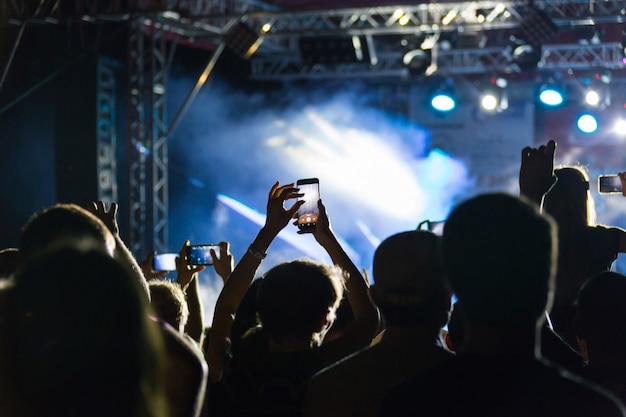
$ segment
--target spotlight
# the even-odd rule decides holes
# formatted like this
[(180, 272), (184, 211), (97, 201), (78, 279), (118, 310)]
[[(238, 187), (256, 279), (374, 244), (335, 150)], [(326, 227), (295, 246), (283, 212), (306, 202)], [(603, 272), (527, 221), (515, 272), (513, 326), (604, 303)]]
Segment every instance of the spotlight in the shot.
[(517, 41), (513, 49), (511, 60), (518, 67), (520, 71), (529, 71), (535, 69), (542, 57), (542, 49), (541, 45), (532, 45), (527, 43), (523, 43), (523, 41)]
[(542, 58), (542, 44), (558, 32), (558, 28), (545, 11), (539, 9), (535, 6), (531, 5), (528, 9), (528, 13), (523, 19), (515, 35), (512, 36), (512, 62), (522, 71), (528, 71), (534, 69)]
[(496, 110), (498, 106), (498, 101), (499, 101), (496, 95), (492, 92), (485, 92), (482, 96), (480, 102), (482, 108), (487, 111), (491, 112)]
[(583, 114), (578, 118), (577, 122), (577, 126), (580, 131), (584, 133), (590, 134), (596, 132), (598, 128), (598, 122), (595, 116), (588, 114)]
[(452, 111), (456, 106), (456, 100), (451, 90), (447, 88), (436, 91), (431, 97), (431, 105), (435, 110), (439, 112), (446, 113)]
[(403, 58), (403, 63), (408, 69), (410, 74), (414, 76), (420, 76), (426, 73), (426, 71), (432, 63), (432, 54), (431, 50), (415, 49), (406, 53)]
[(590, 106), (595, 107), (597, 107), (600, 103), (601, 99), (600, 95), (598, 91), (594, 89), (589, 89), (585, 94), (585, 103)]
[(541, 88), (539, 94), (539, 100), (544, 104), (551, 107), (556, 107), (561, 105), (564, 101), (563, 93), (561, 89), (556, 86), (552, 85), (546, 85)]
[(626, 136), (626, 119), (621, 118), (616, 121), (614, 125), (613, 132), (621, 136)]
[(258, 36), (252, 29), (243, 22), (239, 21), (229, 27), (223, 35), (223, 39), (227, 47), (242, 58), (247, 59), (253, 55), (259, 47), (263, 40), (263, 38)]
[(493, 76), (490, 80), (490, 85), (482, 92), (480, 99), (480, 105), (482, 109), (488, 112), (501, 112), (508, 109), (508, 96), (506, 88), (508, 84), (507, 80), (505, 78)]

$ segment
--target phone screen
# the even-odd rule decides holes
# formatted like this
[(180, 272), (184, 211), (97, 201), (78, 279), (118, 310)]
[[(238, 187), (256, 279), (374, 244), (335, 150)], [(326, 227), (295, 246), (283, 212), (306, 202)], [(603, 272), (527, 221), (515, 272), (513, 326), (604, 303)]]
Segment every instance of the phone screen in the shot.
[(307, 179), (302, 179), (297, 181), (297, 187), (299, 188), (299, 192), (305, 194), (298, 199), (306, 202), (298, 209), (298, 227), (302, 230), (313, 229), (317, 222), (319, 213), (318, 204), (318, 200), (320, 199), (319, 186), (319, 180), (316, 178), (311, 178)]
[(212, 265), (213, 261), (210, 253), (210, 249), (214, 249), (217, 255), (219, 255), (219, 245), (215, 244), (195, 244), (187, 247), (188, 263), (190, 265)]
[(176, 259), (179, 255), (176, 253), (162, 253), (154, 255), (153, 261), (153, 265), (152, 267), (153, 271), (176, 271)]
[(598, 189), (599, 193), (607, 194), (612, 193), (622, 193), (622, 184), (620, 179), (618, 175), (600, 175), (598, 178)]

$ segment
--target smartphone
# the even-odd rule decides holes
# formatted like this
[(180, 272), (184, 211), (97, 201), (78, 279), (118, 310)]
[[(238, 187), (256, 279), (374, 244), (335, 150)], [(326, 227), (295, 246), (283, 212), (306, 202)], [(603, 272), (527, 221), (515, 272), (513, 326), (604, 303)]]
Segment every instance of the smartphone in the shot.
[(312, 231), (315, 227), (319, 216), (318, 202), (320, 198), (319, 186), (319, 182), (318, 178), (310, 178), (306, 179), (299, 179), (296, 184), (303, 196), (297, 200), (304, 200), (305, 202), (298, 210), (297, 216), (298, 216), (297, 224), (300, 230), (305, 231)]
[(218, 244), (194, 244), (187, 247), (187, 259), (189, 265), (212, 265), (213, 261), (210, 253), (210, 249), (214, 249), (214, 250), (218, 256), (220, 248)]
[(176, 253), (161, 253), (159, 254), (155, 254), (153, 258), (153, 262), (152, 269), (154, 271), (176, 271), (176, 258), (180, 255)]
[(620, 179), (618, 175), (614, 174), (615, 175), (602, 175), (598, 176), (598, 192), (602, 194), (622, 193), (622, 184)]

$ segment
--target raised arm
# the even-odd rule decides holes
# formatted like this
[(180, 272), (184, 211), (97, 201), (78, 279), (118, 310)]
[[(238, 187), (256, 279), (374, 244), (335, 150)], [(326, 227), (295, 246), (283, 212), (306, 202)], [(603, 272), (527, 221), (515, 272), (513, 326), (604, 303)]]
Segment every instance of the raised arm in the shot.
[(118, 204), (112, 202), (108, 212), (103, 201), (98, 201), (91, 204), (87, 209), (99, 218), (109, 229), (114, 236), (116, 243), (116, 247), (114, 255), (117, 260), (122, 262), (126, 265), (129, 266), (136, 276), (138, 283), (149, 299), (150, 295), (148, 285), (141, 268), (133, 255), (121, 238), (119, 234), (119, 227), (117, 221)]
[(189, 317), (184, 331), (201, 346), (203, 342), (204, 328), (204, 318), (203, 309), (199, 293), (198, 273), (204, 270), (206, 266), (189, 265), (187, 255), (187, 248), (190, 244), (189, 240), (186, 240), (180, 250), (179, 255), (176, 259), (176, 281), (183, 291), (186, 299), (189, 312)]
[(236, 311), (271, 243), (281, 230), (288, 224), (303, 202), (296, 202), (287, 209), (284, 206), (285, 201), (301, 196), (292, 183), (281, 186), (278, 180), (272, 187), (268, 196), (266, 221), (247, 251), (237, 264), (227, 280), (216, 302), (207, 355), (207, 360), (209, 367), (209, 376), (212, 382), (220, 379), (225, 364), (227, 352), (227, 345)]
[(521, 163), (519, 176), (520, 194), (532, 201), (541, 206), (544, 196), (552, 187), (556, 183), (556, 178), (554, 174), (554, 164), (556, 145), (555, 140), (550, 140), (546, 145), (542, 145), (538, 148), (525, 147), (521, 153)]
[(379, 316), (378, 311), (371, 301), (368, 294), (369, 283), (346, 253), (333, 233), (325, 207), (320, 198), (318, 202), (319, 212), (319, 217), (313, 234), (318, 243), (326, 250), (334, 264), (344, 270), (346, 292), (346, 296), (354, 315), (354, 320), (344, 331), (334, 346), (339, 356), (344, 356), (370, 344), (376, 332), (379, 322)]

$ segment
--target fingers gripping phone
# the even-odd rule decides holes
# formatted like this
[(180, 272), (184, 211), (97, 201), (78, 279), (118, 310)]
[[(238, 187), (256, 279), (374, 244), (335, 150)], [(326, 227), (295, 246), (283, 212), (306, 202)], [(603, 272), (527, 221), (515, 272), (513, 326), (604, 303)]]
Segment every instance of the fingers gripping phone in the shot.
[(213, 260), (211, 256), (210, 250), (213, 249), (218, 256), (219, 254), (220, 248), (218, 244), (194, 244), (187, 247), (187, 263), (190, 265), (213, 265)]
[(298, 199), (305, 202), (298, 210), (297, 214), (298, 218), (297, 222), (298, 228), (302, 231), (311, 231), (315, 228), (319, 214), (318, 202), (320, 198), (319, 187), (319, 182), (318, 178), (299, 179), (296, 184), (303, 196)]
[(622, 193), (622, 184), (619, 175), (615, 174), (616, 175), (602, 175), (598, 176), (598, 192), (602, 194)]

